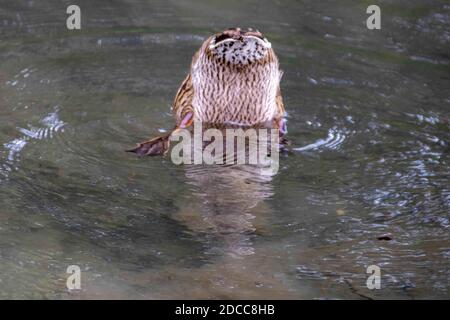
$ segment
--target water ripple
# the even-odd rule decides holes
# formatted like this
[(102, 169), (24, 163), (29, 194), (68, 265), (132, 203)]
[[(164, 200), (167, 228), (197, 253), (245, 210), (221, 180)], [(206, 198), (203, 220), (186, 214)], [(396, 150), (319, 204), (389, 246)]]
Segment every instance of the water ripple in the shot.
[(54, 134), (60, 131), (63, 131), (65, 123), (60, 119), (58, 114), (59, 110), (56, 106), (53, 113), (52, 112), (43, 117), (40, 122), (42, 126), (37, 127), (29, 125), (28, 128), (18, 128), (18, 131), (23, 134), (18, 138), (12, 140), (3, 144), (4, 150), (5, 150), (3, 158), (5, 158), (4, 162), (0, 168), (0, 176), (7, 178), (9, 173), (13, 170), (18, 170), (18, 164), (21, 152), (30, 140), (43, 140), (49, 138), (53, 138)]
[(293, 150), (302, 152), (303, 151), (307, 151), (316, 150), (324, 148), (333, 149), (338, 149), (343, 143), (347, 136), (347, 132), (338, 129), (335, 127), (329, 129), (327, 137), (324, 139), (320, 139), (312, 143), (302, 147), (294, 148)]

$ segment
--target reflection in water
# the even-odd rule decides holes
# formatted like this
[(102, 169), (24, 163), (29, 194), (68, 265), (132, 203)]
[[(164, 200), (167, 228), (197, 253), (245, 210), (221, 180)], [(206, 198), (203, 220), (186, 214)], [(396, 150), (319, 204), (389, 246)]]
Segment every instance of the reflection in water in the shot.
[[(273, 196), (272, 177), (277, 173), (279, 164), (279, 134), (277, 129), (229, 128), (220, 129), (203, 127), (198, 123), (194, 123), (194, 129), (186, 133), (186, 137), (175, 145), (169, 153), (172, 159), (177, 155), (181, 145), (183, 150), (184, 168), (186, 172), (186, 182), (192, 195), (188, 202), (179, 204), (180, 209), (175, 216), (177, 220), (182, 221), (193, 233), (200, 234), (210, 239), (204, 254), (229, 255), (236, 257), (252, 255), (255, 251), (252, 244), (252, 240), (264, 227), (264, 217), (270, 214), (270, 210), (265, 201)], [(213, 159), (225, 164), (208, 164)], [(203, 164), (197, 165), (193, 164), (201, 158)]]
[(241, 256), (253, 254), (252, 239), (257, 231), (267, 227), (254, 225), (261, 224), (265, 216), (270, 212), (259, 211), (255, 214), (253, 210), (256, 206), (268, 208), (263, 201), (273, 195), (272, 186), (270, 185), (271, 177), (261, 175), (259, 168), (248, 166), (203, 166), (199, 168), (191, 167), (187, 172), (188, 183), (194, 187), (192, 191), (195, 198), (188, 207), (188, 215), (184, 216), (184, 206), (177, 217), (183, 220), (191, 230), (217, 237), (224, 247), (219, 252)]
[[(187, 166), (186, 171), (187, 183), (192, 186), (192, 196), (188, 199), (184, 199), (179, 205), (179, 210), (172, 217), (187, 227), (190, 233), (205, 240), (203, 251), (205, 255), (214, 257), (205, 265), (200, 268), (187, 271), (190, 275), (187, 280), (184, 272), (172, 270), (173, 276), (182, 282), (177, 285), (187, 286), (191, 277), (200, 282), (205, 291), (188, 293), (190, 298), (208, 298), (213, 297), (232, 298), (236, 290), (240, 292), (240, 298), (296, 298), (302, 297), (300, 292), (294, 292), (283, 274), (284, 268), (280, 261), (286, 261), (286, 257), (283, 252), (270, 252), (269, 248), (263, 249), (253, 242), (271, 234), (270, 220), (273, 213), (266, 201), (273, 196), (272, 177), (267, 175), (261, 175), (260, 168), (248, 165), (220, 166), (212, 166)], [(273, 253), (278, 259), (269, 258)]]

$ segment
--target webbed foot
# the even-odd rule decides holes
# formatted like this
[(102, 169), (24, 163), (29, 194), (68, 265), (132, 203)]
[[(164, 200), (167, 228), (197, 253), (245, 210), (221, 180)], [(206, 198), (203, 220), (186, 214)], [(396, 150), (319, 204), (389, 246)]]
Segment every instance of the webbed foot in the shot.
[(169, 135), (157, 137), (148, 141), (143, 142), (138, 144), (135, 148), (127, 150), (125, 152), (133, 152), (141, 156), (152, 156), (161, 155), (165, 154), (168, 150), (170, 145), (170, 133)]

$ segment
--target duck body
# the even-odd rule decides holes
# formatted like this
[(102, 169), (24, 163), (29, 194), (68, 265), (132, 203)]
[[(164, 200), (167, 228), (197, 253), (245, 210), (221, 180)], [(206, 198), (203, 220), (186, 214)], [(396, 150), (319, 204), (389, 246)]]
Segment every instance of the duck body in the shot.
[[(243, 31), (239, 28), (234, 28), (223, 31), (208, 38), (194, 55), (191, 65), (190, 72), (184, 80), (175, 97), (172, 108), (176, 121), (175, 130), (189, 127), (194, 120), (213, 126), (267, 127), (280, 129), (280, 135), (285, 135), (285, 123), (284, 119), (285, 111), (281, 95), (280, 84), (282, 73), (279, 68), (278, 59), (270, 43), (260, 32), (251, 30)], [(168, 150), (170, 133), (166, 136), (156, 138), (140, 144), (130, 151), (143, 155), (155, 155), (163, 153)]]

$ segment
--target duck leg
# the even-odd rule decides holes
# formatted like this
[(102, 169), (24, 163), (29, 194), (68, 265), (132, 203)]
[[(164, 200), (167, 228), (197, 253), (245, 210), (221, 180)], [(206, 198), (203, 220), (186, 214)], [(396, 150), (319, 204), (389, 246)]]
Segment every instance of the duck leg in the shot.
[(170, 136), (172, 132), (164, 136), (160, 136), (144, 142), (139, 143), (136, 147), (132, 149), (126, 150), (126, 152), (133, 152), (140, 156), (149, 156), (162, 155), (166, 153), (169, 148), (170, 144)]

